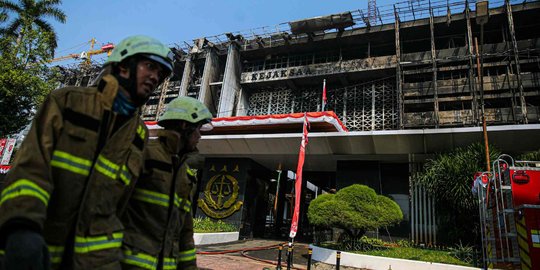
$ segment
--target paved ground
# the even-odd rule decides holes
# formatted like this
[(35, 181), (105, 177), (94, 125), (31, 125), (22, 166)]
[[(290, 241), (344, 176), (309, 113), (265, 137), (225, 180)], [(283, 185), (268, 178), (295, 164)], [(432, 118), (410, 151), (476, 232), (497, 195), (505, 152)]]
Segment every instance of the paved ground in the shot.
[[(275, 269), (279, 254), (278, 247), (279, 244), (284, 244), (284, 242), (273, 240), (252, 239), (254, 240), (246, 240), (223, 244), (199, 246), (197, 248), (198, 253), (197, 258), (198, 267), (205, 270), (208, 269), (232, 270), (241, 269), (253, 270), (270, 269)], [(307, 269), (307, 261), (308, 245), (304, 243), (295, 243), (293, 254), (293, 265), (295, 269)], [(283, 269), (286, 269), (286, 245), (282, 252), (282, 263)]]
[[(286, 243), (281, 241), (261, 239), (255, 239), (251, 240), (243, 240), (230, 243), (200, 246), (196, 247), (198, 252), (197, 259), (198, 267), (202, 270), (265, 270), (276, 269), (276, 263), (278, 259), (278, 250), (277, 245)], [(308, 244), (304, 243), (295, 243), (293, 254), (293, 269), (307, 269), (307, 264)], [(317, 262), (312, 264), (311, 270), (326, 270), (335, 269), (335, 266)], [(282, 269), (286, 269), (286, 244), (282, 253)], [(358, 268), (342, 267), (339, 270), (355, 270)]]

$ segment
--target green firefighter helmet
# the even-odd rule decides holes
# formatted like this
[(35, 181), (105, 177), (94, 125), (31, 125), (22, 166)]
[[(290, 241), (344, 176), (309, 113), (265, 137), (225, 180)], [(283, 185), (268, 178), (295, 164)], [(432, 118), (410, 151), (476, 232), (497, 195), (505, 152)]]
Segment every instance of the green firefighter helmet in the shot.
[(203, 126), (201, 128), (202, 131), (207, 131), (212, 129), (211, 121), (213, 117), (209, 110), (203, 103), (196, 99), (191, 97), (184, 96), (180, 96), (172, 100), (167, 106), (164, 111), (160, 116), (158, 120), (158, 124), (163, 127), (168, 121), (182, 120), (191, 123), (195, 124), (199, 123), (203, 123)]
[(169, 48), (156, 39), (147, 36), (139, 35), (128, 37), (121, 41), (113, 50), (104, 65), (107, 65), (113, 63), (119, 63), (129, 57), (136, 55), (140, 55), (144, 57), (157, 62), (164, 66), (168, 72), (167, 77), (173, 72), (173, 53)]

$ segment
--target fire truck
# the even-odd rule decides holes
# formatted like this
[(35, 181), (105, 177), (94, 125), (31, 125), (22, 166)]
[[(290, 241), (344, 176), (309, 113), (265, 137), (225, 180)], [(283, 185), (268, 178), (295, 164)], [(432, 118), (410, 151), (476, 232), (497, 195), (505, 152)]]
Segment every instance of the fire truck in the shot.
[(488, 172), (476, 173), (473, 184), (473, 192), (478, 198), (481, 225), (482, 245), (484, 264), (484, 268), (491, 269), (523, 269), (540, 270), (540, 161), (522, 161), (514, 160), (510, 155), (502, 155), (493, 162), (492, 170)]

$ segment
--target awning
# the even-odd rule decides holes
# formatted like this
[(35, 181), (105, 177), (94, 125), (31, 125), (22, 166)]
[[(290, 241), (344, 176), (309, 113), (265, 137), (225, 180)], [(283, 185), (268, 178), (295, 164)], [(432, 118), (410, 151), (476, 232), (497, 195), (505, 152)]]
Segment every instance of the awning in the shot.
[(11, 166), (7, 165), (0, 165), (0, 174), (8, 174), (6, 173), (10, 170)]
[[(288, 133), (294, 133), (301, 132), (303, 123), (304, 113), (293, 113), (291, 114), (280, 114), (268, 115), (246, 116), (224, 117), (212, 119), (213, 130), (207, 132), (203, 132), (203, 135), (249, 134), (265, 134)], [(308, 112), (306, 114), (310, 123), (310, 133), (319, 132), (348, 132), (348, 130), (339, 119), (335, 113), (331, 111), (323, 112)], [(160, 128), (155, 121), (145, 123), (151, 131)]]
[[(203, 133), (206, 135), (229, 134), (264, 134), (287, 133), (294, 133), (301, 132), (303, 123), (304, 113), (292, 113), (290, 114), (258, 115), (256, 116), (244, 116), (213, 118), (212, 122), (214, 128), (212, 131)], [(315, 132), (348, 132), (348, 130), (339, 119), (335, 113), (331, 111), (323, 112), (308, 112), (306, 114), (310, 123), (310, 133)]]

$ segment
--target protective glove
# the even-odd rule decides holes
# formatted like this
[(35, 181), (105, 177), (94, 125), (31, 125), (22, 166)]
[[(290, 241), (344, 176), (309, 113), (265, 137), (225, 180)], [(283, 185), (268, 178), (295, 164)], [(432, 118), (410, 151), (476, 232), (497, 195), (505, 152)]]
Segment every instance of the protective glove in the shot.
[(4, 270), (46, 270), (50, 269), (50, 259), (48, 249), (45, 241), (39, 233), (29, 230), (20, 229), (12, 232), (7, 236), (5, 248), (4, 263)]

